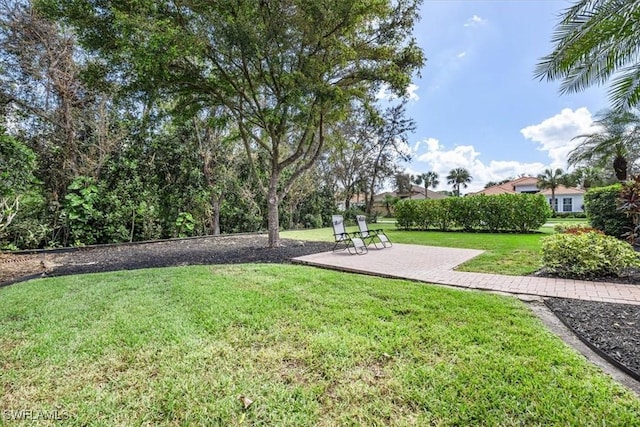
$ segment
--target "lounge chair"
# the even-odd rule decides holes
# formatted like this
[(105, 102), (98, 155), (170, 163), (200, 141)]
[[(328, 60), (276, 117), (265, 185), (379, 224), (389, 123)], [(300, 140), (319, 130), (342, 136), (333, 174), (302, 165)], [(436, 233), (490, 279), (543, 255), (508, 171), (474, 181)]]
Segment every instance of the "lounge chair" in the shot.
[(377, 249), (387, 248), (392, 246), (392, 244), (382, 229), (370, 230), (367, 224), (365, 215), (357, 215), (357, 221), (360, 231), (360, 235), (366, 244), (368, 245), (372, 243)]
[(356, 254), (360, 255), (368, 253), (367, 247), (358, 232), (354, 233), (347, 233), (345, 229), (344, 220), (341, 215), (332, 215), (332, 221), (335, 243), (333, 250), (334, 252), (340, 250), (347, 250), (351, 255)]

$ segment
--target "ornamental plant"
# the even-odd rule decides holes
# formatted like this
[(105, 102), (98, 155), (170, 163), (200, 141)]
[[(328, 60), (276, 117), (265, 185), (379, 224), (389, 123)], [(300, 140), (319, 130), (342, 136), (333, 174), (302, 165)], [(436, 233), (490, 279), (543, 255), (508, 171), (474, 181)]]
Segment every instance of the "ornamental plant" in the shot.
[(565, 233), (554, 234), (542, 239), (542, 259), (543, 267), (549, 272), (565, 278), (574, 278), (578, 279), (614, 276), (621, 277), (627, 276), (636, 269), (640, 267), (640, 255), (634, 251), (633, 247), (627, 243), (610, 236), (595, 232), (573, 234)]
[(640, 235), (640, 175), (637, 176), (623, 184), (618, 201), (620, 210), (625, 213), (632, 223), (628, 232), (624, 233), (622, 237), (626, 237), (628, 242), (632, 245), (636, 243)]
[(605, 234), (601, 230), (582, 224), (574, 224), (560, 223), (554, 225), (554, 230), (556, 233), (579, 234), (590, 232), (595, 232), (601, 234)]

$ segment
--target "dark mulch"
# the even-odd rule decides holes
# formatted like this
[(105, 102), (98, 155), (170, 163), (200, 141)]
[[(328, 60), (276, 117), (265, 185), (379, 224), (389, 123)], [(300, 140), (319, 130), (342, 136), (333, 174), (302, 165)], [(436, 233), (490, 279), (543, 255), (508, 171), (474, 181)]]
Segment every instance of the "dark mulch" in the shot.
[(576, 332), (576, 334), (590, 345), (627, 369), (635, 376), (640, 376), (640, 306), (636, 305), (608, 303), (568, 299), (553, 298), (546, 300), (546, 305), (567, 325)]
[(268, 236), (260, 234), (213, 236), (198, 238), (169, 240), (134, 244), (108, 245), (80, 248), (37, 252), (29, 254), (12, 255), (4, 254), (0, 259), (0, 286), (22, 278), (44, 273), (47, 277), (56, 276), (100, 272), (174, 266), (249, 263), (287, 263), (294, 257), (331, 250), (333, 244), (326, 242), (305, 242), (283, 239), (279, 248), (268, 248)]
[[(282, 240), (282, 246), (272, 249), (267, 247), (267, 236), (252, 234), (174, 240), (137, 244), (114, 245), (16, 255), (0, 254), (0, 286), (37, 274), (52, 276), (170, 266), (247, 263), (288, 263), (294, 257), (331, 250), (334, 244), (325, 242), (303, 242), (291, 240)], [(551, 310), (577, 333), (582, 339), (631, 371), (640, 373), (640, 306), (562, 299), (548, 299), (547, 304)]]

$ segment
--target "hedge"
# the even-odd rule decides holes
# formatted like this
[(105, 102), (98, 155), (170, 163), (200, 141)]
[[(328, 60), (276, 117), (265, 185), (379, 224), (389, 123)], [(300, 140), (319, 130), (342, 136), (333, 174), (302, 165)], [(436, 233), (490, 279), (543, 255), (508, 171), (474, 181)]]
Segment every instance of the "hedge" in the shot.
[(584, 203), (587, 216), (591, 226), (600, 230), (606, 234), (614, 237), (619, 238), (632, 229), (633, 223), (631, 219), (623, 212), (618, 207), (618, 201), (622, 188), (621, 184), (616, 184), (608, 186), (590, 189), (584, 196)]
[(418, 229), (422, 230), (435, 229), (445, 231), (453, 229), (462, 229), (466, 231), (527, 232), (536, 230), (543, 225), (550, 216), (552, 212), (544, 196), (531, 194), (503, 194), (490, 196), (480, 195), (457, 198), (414, 200), (402, 200), (396, 204), (395, 209), (398, 227), (404, 229)]

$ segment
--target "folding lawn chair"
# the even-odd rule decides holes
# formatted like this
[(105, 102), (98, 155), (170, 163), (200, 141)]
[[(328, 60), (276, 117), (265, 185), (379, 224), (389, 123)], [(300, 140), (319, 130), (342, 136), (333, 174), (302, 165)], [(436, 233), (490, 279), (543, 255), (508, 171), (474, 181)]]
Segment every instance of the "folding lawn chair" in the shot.
[(359, 235), (359, 233), (347, 233), (345, 229), (344, 220), (341, 215), (332, 215), (332, 221), (335, 243), (333, 251), (342, 250), (347, 250), (351, 255), (356, 254), (360, 255), (365, 254), (369, 251), (363, 240)]
[[(393, 245), (382, 229), (370, 230), (367, 224), (365, 215), (357, 215), (357, 221), (360, 231), (360, 235), (366, 244), (372, 244), (378, 249), (390, 247)], [(377, 246), (381, 244), (381, 247)]]

